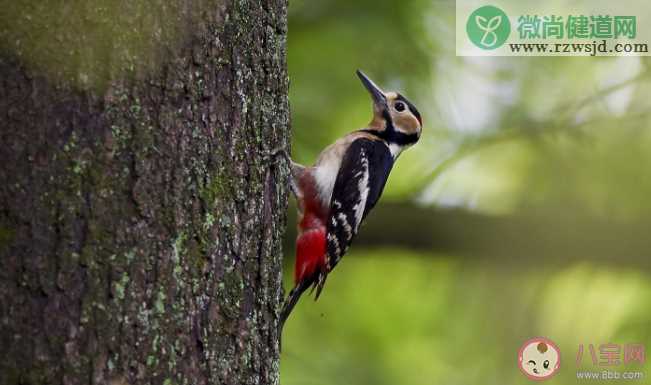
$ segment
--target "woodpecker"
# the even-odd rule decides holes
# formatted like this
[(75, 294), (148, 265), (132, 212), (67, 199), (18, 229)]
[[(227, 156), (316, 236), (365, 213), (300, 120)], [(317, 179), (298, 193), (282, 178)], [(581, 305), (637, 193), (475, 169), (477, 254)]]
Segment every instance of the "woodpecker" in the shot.
[(290, 188), (296, 198), (299, 213), (294, 276), (295, 285), (288, 295), (280, 315), (280, 330), (302, 294), (309, 288), (316, 289), (315, 300), (319, 297), (328, 275), (347, 251), (361, 224), (380, 197), (394, 163), (401, 153), (419, 140), (422, 129), (422, 118), (415, 106), (399, 93), (383, 91), (361, 71), (357, 70), (357, 75), (370, 94), (373, 102), (373, 117), (368, 126), (348, 134), (324, 149), (313, 166), (304, 166), (291, 161)]

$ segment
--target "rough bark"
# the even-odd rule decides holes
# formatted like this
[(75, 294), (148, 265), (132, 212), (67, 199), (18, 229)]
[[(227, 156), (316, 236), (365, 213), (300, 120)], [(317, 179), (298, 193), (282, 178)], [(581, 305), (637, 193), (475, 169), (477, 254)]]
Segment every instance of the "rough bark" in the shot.
[(61, 2), (25, 2), (6, 8), (0, 34), (0, 310), (0, 384), (278, 384), (277, 313), (281, 298), (281, 238), (285, 224), (287, 164), (266, 154), (289, 143), (286, 59), (286, 0), (206, 2), (139, 1), (66, 5)]

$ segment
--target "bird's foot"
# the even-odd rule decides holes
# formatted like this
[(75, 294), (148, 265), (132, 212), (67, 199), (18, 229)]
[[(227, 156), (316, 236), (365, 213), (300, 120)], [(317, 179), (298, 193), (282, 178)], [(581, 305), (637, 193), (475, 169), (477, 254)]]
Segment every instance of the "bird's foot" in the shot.
[(265, 162), (267, 162), (272, 161), (274, 164), (278, 158), (281, 157), (291, 164), (291, 158), (287, 150), (283, 147), (278, 147), (270, 151), (263, 153), (263, 158)]

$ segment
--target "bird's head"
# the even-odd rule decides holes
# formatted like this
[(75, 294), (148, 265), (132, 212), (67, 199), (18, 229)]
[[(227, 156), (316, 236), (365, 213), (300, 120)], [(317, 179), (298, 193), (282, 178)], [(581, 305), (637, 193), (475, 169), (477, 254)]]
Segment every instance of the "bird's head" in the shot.
[(403, 149), (417, 142), (420, 137), (422, 130), (422, 119), (420, 114), (414, 105), (403, 96), (396, 92), (385, 92), (380, 88), (361, 71), (357, 69), (357, 74), (364, 85), (369, 92), (373, 101), (373, 110), (374, 114), (373, 119), (369, 125), (369, 130), (375, 132), (390, 144), (398, 145)]

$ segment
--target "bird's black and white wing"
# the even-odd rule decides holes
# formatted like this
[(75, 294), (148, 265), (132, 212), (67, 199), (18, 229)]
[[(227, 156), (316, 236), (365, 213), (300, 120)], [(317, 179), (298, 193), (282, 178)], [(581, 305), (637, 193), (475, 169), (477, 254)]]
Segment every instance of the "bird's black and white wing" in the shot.
[(344, 155), (333, 189), (330, 205), (330, 212), (327, 224), (327, 271), (330, 271), (347, 251), (363, 220), (379, 199), (393, 165), (394, 160), (388, 147), (383, 141), (364, 138), (359, 138), (352, 142)]

